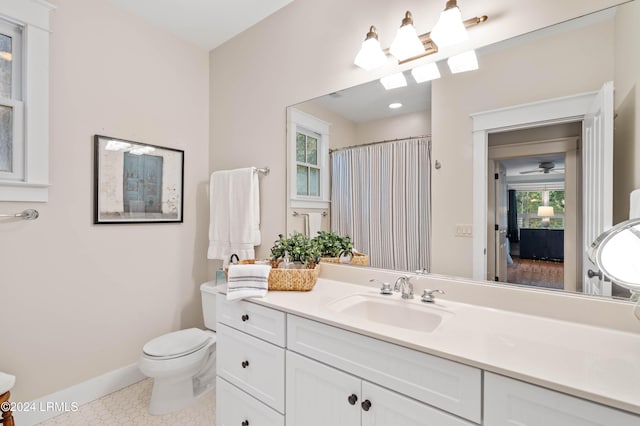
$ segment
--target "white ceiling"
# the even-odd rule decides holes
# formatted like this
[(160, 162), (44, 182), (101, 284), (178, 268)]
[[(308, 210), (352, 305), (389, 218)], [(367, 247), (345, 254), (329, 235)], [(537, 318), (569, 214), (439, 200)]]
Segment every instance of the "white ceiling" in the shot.
[(149, 22), (166, 30), (185, 40), (208, 50), (212, 50), (231, 38), (247, 29), (288, 4), (294, 0), (109, 0), (130, 12), (141, 17)]

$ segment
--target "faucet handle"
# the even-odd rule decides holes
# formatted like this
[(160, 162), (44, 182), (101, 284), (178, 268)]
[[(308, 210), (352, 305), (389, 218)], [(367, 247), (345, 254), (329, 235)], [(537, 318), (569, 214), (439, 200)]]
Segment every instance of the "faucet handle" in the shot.
[(433, 290), (427, 289), (425, 289), (422, 296), (421, 301), (427, 303), (433, 303), (435, 302), (435, 298), (434, 294), (437, 293), (441, 294), (445, 294), (445, 292), (441, 290), (437, 289)]
[(380, 294), (386, 295), (390, 295), (394, 292), (392, 291), (390, 283), (381, 281), (376, 279), (370, 279), (369, 282), (377, 282), (383, 285), (381, 286), (380, 290)]

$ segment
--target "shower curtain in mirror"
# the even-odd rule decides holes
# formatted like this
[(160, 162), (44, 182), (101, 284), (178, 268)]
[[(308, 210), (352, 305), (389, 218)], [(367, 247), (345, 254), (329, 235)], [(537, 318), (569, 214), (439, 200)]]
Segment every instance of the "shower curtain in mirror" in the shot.
[(357, 250), (369, 255), (371, 267), (407, 271), (430, 270), (431, 163), (430, 140), (425, 137), (364, 145), (338, 150), (331, 153), (331, 201), (331, 231), (351, 237)]

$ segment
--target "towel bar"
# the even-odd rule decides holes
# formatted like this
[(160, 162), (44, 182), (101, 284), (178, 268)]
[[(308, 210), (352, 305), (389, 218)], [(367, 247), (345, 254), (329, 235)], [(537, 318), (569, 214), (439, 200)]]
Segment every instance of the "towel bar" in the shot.
[(33, 209), (28, 209), (19, 213), (13, 214), (0, 214), (1, 219), (2, 218), (21, 218), (25, 220), (34, 220), (38, 218), (39, 217), (39, 213), (37, 210)]

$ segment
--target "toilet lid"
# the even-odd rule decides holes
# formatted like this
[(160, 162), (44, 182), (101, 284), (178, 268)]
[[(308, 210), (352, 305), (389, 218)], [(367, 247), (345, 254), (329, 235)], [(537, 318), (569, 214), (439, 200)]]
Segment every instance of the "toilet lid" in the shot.
[(174, 357), (193, 352), (205, 346), (210, 341), (210, 336), (202, 330), (195, 328), (191, 328), (170, 333), (160, 336), (148, 342), (143, 348), (143, 352), (149, 356), (158, 357)]

